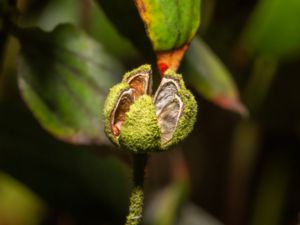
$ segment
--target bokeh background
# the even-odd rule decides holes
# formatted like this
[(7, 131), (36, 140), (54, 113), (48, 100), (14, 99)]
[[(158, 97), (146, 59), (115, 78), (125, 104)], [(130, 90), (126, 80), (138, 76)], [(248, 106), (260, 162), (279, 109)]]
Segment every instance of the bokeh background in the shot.
[[(295, 225), (300, 223), (300, 56), (300, 0), (203, 0), (201, 6), (201, 25), (196, 39), (192, 44), (179, 70), (196, 97), (199, 107), (198, 119), (193, 132), (184, 142), (171, 151), (151, 156), (147, 170), (146, 188), (145, 225), (216, 225), (220, 224), (237, 225)], [(0, 30), (0, 172), (0, 225), (77, 225), (120, 224), (124, 223), (128, 205), (128, 199), (131, 182), (130, 157), (110, 145), (77, 146), (60, 141), (43, 129), (22, 99), (17, 84), (17, 57), (20, 45), (14, 37)], [(17, 4), (19, 11), (19, 22), (24, 26), (37, 26), (48, 31), (61, 23), (72, 23), (85, 32), (102, 45), (104, 49), (122, 64), (123, 72), (147, 62), (154, 65), (149, 43), (144, 42), (144, 48), (137, 46), (115, 26), (115, 20), (120, 19), (116, 9), (120, 1), (93, 2), (89, 0), (18, 0)], [(238, 95), (250, 114), (241, 116), (241, 106), (231, 106), (226, 102), (213, 100), (213, 94), (219, 90)], [(111, 82), (117, 82), (122, 74), (111, 74)], [(133, 30), (142, 22), (138, 21), (130, 27), (123, 28)], [(209, 68), (201, 67), (203, 61), (209, 62)], [(143, 39), (142, 34), (137, 33), (136, 37)], [(159, 81), (158, 72), (154, 78)], [(219, 78), (218, 74), (227, 78)]]

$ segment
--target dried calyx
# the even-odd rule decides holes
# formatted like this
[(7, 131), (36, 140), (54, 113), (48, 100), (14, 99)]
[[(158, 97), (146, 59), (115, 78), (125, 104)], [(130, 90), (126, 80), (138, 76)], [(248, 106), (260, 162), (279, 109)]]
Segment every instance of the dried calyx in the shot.
[(164, 76), (154, 96), (151, 96), (152, 86), (152, 73), (150, 65), (144, 65), (136, 69), (125, 74), (122, 82), (116, 85), (111, 89), (106, 101), (104, 109), (105, 119), (105, 130), (107, 135), (111, 141), (125, 149), (138, 153), (144, 153), (154, 151), (164, 150), (184, 139), (191, 131), (195, 122), (197, 111), (197, 104), (191, 92), (185, 88), (182, 76), (169, 69), (165, 72)]

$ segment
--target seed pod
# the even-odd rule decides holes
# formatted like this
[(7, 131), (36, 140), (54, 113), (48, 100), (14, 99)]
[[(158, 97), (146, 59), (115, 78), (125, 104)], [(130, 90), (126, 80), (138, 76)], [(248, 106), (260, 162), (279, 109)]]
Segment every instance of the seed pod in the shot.
[(151, 91), (151, 66), (145, 65), (125, 74), (122, 82), (111, 89), (106, 101), (104, 109), (105, 119), (105, 130), (108, 137), (116, 144), (127, 150), (137, 153), (143, 153), (164, 150), (184, 139), (192, 130), (197, 112), (197, 104), (193, 96), (190, 91), (186, 89), (181, 75), (177, 74), (170, 69), (165, 72), (165, 74), (153, 99), (150, 95)]

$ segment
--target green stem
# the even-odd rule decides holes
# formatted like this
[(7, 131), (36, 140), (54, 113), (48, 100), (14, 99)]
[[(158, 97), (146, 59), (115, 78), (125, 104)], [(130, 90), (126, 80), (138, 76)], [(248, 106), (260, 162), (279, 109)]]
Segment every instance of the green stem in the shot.
[(134, 154), (133, 157), (133, 186), (131, 194), (130, 201), (129, 211), (125, 225), (139, 225), (142, 220), (143, 205), (144, 199), (144, 192), (143, 188), (144, 180), (144, 170), (147, 163), (148, 155), (146, 154)]
[(255, 60), (252, 74), (243, 94), (244, 100), (250, 111), (253, 116), (256, 113), (262, 105), (266, 97), (275, 75), (277, 71), (278, 65), (278, 61), (274, 58), (269, 56), (263, 55), (259, 55)]

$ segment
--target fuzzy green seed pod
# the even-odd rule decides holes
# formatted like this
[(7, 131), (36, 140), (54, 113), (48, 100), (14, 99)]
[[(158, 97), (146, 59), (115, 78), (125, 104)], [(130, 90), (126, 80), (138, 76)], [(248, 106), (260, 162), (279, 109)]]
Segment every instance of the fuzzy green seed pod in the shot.
[(197, 103), (194, 97), (191, 92), (187, 89), (186, 88), (183, 80), (181, 75), (177, 74), (173, 71), (169, 69), (165, 73), (164, 78), (174, 79), (178, 81), (180, 87), (178, 91), (178, 95), (179, 95), (183, 103), (183, 109), (180, 117), (177, 124), (176, 129), (173, 134), (171, 141), (162, 146), (163, 149), (166, 149), (178, 143), (182, 140), (186, 138), (186, 137), (193, 129), (194, 124), (195, 124), (197, 112)]
[(155, 107), (151, 97), (147, 95), (144, 95), (139, 98), (136, 101), (130, 108), (131, 109), (127, 112), (125, 121), (123, 124), (120, 135), (119, 140), (120, 145), (127, 149), (132, 151), (136, 153), (146, 153), (151, 151), (155, 151), (160, 148), (160, 128), (159, 128), (155, 111)]
[(124, 149), (128, 150), (134, 153), (146, 153), (165, 150), (183, 140), (192, 130), (196, 119), (197, 109), (197, 104), (193, 96), (190, 91), (186, 89), (181, 75), (176, 73), (170, 69), (166, 71), (162, 80), (154, 96), (151, 98), (151, 75), (152, 73), (150, 65), (144, 65), (125, 74), (121, 83), (111, 88), (110, 92), (106, 100), (104, 108), (105, 122), (105, 132), (112, 142)]

